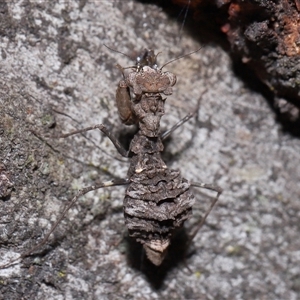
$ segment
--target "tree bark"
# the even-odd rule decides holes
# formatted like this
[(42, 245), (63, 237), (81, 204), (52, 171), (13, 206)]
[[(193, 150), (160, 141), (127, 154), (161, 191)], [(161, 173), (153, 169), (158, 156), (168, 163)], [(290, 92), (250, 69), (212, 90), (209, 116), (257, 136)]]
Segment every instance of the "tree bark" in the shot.
[[(147, 262), (139, 246), (128, 240), (121, 207), (125, 188), (116, 187), (99, 190), (83, 196), (71, 210), (45, 246), (13, 266), (0, 270), (0, 299), (256, 299), (264, 297), (283, 299), (294, 299), (300, 291), (298, 263), (299, 229), (299, 140), (281, 131), (281, 126), (275, 122), (274, 114), (262, 95), (250, 89), (233, 72), (229, 56), (223, 49), (207, 39), (199, 52), (163, 67), (176, 75), (178, 79), (173, 94), (166, 99), (166, 114), (162, 119), (161, 129), (166, 130), (194, 109), (201, 94), (207, 89), (202, 98), (198, 117), (180, 127), (165, 144), (165, 161), (168, 166), (180, 169), (183, 177), (196, 182), (216, 183), (224, 189), (218, 205), (210, 215), (189, 249), (182, 249), (184, 239), (192, 230), (187, 230), (175, 239), (165, 264), (158, 268)], [(1, 7), (0, 36), (1, 40), (0, 119), (1, 128), (0, 221), (1, 265), (32, 247), (48, 232), (64, 207), (80, 188), (116, 178), (126, 178), (128, 163), (121, 158), (109, 140), (97, 131), (64, 139), (56, 138), (59, 134), (101, 123), (109, 127), (124, 145), (129, 143), (135, 129), (121, 125), (115, 104), (115, 89), (122, 75), (115, 65), (130, 66), (134, 64), (130, 59), (105, 47), (104, 44), (133, 58), (146, 47), (162, 53), (158, 56), (160, 66), (173, 59), (197, 49), (201, 45), (185, 32), (179, 37), (180, 26), (172, 20), (157, 6), (130, 1), (70, 1), (20, 2), (2, 1)], [(193, 219), (185, 225), (190, 229), (208, 209), (214, 195), (194, 189), (196, 200)], [(191, 271), (184, 265), (184, 257)]]

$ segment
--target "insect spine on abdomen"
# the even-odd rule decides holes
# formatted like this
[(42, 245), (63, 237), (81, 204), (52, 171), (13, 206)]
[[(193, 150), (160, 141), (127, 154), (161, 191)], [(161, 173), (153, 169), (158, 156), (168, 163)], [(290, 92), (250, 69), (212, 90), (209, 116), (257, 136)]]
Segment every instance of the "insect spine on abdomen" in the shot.
[[(117, 104), (121, 120), (126, 124), (137, 124), (139, 130), (131, 142), (129, 152), (131, 156), (131, 163), (128, 173), (129, 185), (126, 190), (124, 202), (124, 210), (125, 222), (131, 237), (142, 243), (148, 258), (153, 264), (158, 265), (162, 263), (175, 230), (183, 226), (184, 221), (191, 216), (194, 197), (189, 191), (190, 184), (186, 179), (182, 178), (179, 170), (168, 169), (161, 157), (163, 146), (160, 130), (160, 121), (164, 113), (165, 100), (161, 94), (172, 95), (172, 87), (176, 82), (176, 76), (169, 72), (164, 72), (156, 67), (156, 58), (153, 51), (146, 51), (144, 55), (145, 66), (142, 62), (134, 71), (128, 73), (119, 84), (117, 91)], [(133, 97), (129, 96), (131, 90)], [(153, 65), (148, 65), (150, 60)], [(123, 96), (122, 101), (119, 95)]]

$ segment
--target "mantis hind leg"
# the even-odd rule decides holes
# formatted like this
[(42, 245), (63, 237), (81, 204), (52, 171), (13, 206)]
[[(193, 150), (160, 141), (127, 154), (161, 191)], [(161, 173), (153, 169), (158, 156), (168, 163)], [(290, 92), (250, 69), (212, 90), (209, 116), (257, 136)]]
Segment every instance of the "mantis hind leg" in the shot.
[(213, 200), (209, 208), (206, 212), (203, 218), (201, 218), (199, 222), (196, 225), (189, 237), (187, 247), (188, 248), (192, 241), (204, 224), (208, 216), (211, 212), (218, 200), (220, 196), (223, 191), (220, 187), (214, 185), (203, 183), (191, 183), (191, 186), (193, 186), (210, 190), (217, 192), (217, 194), (215, 198)]
[(92, 186), (86, 187), (78, 191), (76, 194), (66, 206), (61, 214), (50, 230), (39, 243), (29, 250), (23, 253), (18, 257), (14, 259), (3, 265), (0, 265), (0, 269), (3, 269), (9, 267), (15, 263), (19, 260), (24, 258), (28, 256), (45, 245), (48, 240), (50, 236), (56, 229), (67, 213), (80, 197), (88, 193), (88, 192), (102, 188), (120, 185), (126, 185), (130, 182), (129, 181), (128, 179), (121, 179), (117, 180), (114, 180), (100, 183)]

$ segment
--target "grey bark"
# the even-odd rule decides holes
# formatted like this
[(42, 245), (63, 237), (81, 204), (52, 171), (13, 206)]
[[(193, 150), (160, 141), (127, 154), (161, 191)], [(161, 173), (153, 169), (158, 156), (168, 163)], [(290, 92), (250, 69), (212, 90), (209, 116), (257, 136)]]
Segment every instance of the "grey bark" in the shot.
[[(219, 202), (187, 252), (186, 263), (192, 271), (190, 274), (182, 259), (182, 252), (175, 252), (181, 245), (177, 240), (173, 242), (175, 256), (170, 255), (166, 264), (158, 268), (150, 266), (139, 251), (127, 239), (122, 210), (124, 188), (120, 187), (99, 190), (82, 197), (68, 215), (45, 247), (12, 267), (0, 270), (0, 299), (263, 299), (296, 299), (300, 290), (299, 247), (299, 189), (300, 170), (299, 165), (300, 141), (281, 131), (273, 113), (263, 96), (247, 88), (233, 73), (228, 55), (219, 46), (206, 44), (200, 52), (170, 64), (165, 69), (177, 74), (178, 82), (166, 104), (166, 114), (162, 119), (162, 128), (167, 129), (195, 108), (200, 94), (207, 88), (202, 100), (198, 118), (180, 127), (166, 144), (165, 160), (170, 167), (179, 169), (188, 180), (219, 184), (224, 190)], [(104, 43), (133, 57), (145, 47), (162, 52), (158, 59), (161, 64), (198, 48), (199, 44), (185, 32), (179, 40), (179, 25), (170, 20), (159, 7), (130, 1), (8, 2), (1, 3), (0, 35), (1, 39), (0, 99), (1, 111), (1, 161), (5, 168), (5, 175), (15, 187), (0, 199), (0, 222), (1, 264), (27, 250), (46, 234), (59, 215), (64, 206), (81, 187), (114, 178), (125, 178), (129, 163), (123, 161), (108, 139), (95, 132), (65, 139), (53, 138), (59, 133), (100, 123), (104, 123), (123, 140), (134, 131), (119, 122), (114, 96), (117, 83), (122, 77), (115, 64), (133, 65), (129, 59), (104, 47)], [(187, 228), (197, 221), (209, 206), (212, 195), (203, 194), (195, 188), (194, 216)], [(62, 111), (73, 118), (56, 113)]]

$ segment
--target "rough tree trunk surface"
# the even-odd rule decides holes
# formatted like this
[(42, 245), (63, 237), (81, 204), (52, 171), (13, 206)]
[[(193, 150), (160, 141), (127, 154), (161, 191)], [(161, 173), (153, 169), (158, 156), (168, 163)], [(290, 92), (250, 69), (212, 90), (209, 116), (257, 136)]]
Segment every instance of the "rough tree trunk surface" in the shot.
[[(221, 31), (227, 36), (231, 49), (231, 53), (235, 60), (239, 60), (252, 69), (260, 80), (265, 83), (276, 98), (275, 104), (281, 112), (286, 114), (294, 123), (297, 118), (299, 126), (300, 90), (300, 0), (237, 0), (233, 1), (229, 0), (172, 0), (173, 4), (188, 5), (191, 12), (196, 23), (200, 27), (201, 22), (207, 23), (211, 27), (216, 26), (215, 31)], [(286, 98), (298, 107), (293, 106), (280, 97)]]
[[(162, 128), (167, 129), (195, 108), (200, 94), (208, 88), (202, 99), (198, 117), (180, 127), (165, 144), (165, 162), (173, 169), (179, 168), (185, 178), (198, 182), (216, 183), (224, 189), (218, 205), (213, 211), (187, 251), (186, 263), (193, 272), (190, 273), (183, 261), (184, 251), (181, 240), (173, 240), (173, 249), (163, 265), (158, 268), (147, 262), (140, 248), (128, 239), (122, 212), (124, 187), (113, 187), (92, 192), (81, 198), (69, 213), (45, 247), (10, 268), (0, 270), (0, 299), (263, 299), (296, 299), (300, 291), (299, 248), (300, 169), (299, 165), (300, 141), (281, 131), (281, 126), (275, 122), (275, 115), (261, 94), (250, 90), (233, 72), (228, 54), (212, 41), (201, 45), (201, 51), (164, 67), (179, 78), (172, 95), (166, 101), (166, 114), (162, 119)], [(1, 264), (29, 249), (46, 233), (58, 217), (63, 207), (81, 187), (116, 178), (125, 178), (129, 163), (119, 157), (111, 142), (98, 132), (61, 139), (54, 138), (55, 134), (100, 123), (104, 123), (126, 143), (133, 130), (120, 123), (115, 104), (115, 89), (122, 76), (115, 65), (127, 66), (134, 64), (126, 57), (107, 49), (104, 44), (134, 57), (145, 48), (151, 48), (158, 52), (160, 65), (198, 48), (200, 44), (186, 33), (178, 38), (180, 25), (173, 21), (158, 6), (130, 1), (24, 1), (2, 1), (0, 8), (1, 67), (0, 92), (1, 155), (0, 180), (0, 250)], [(213, 195), (195, 189), (194, 218), (186, 225), (189, 229), (202, 216), (209, 205)]]

